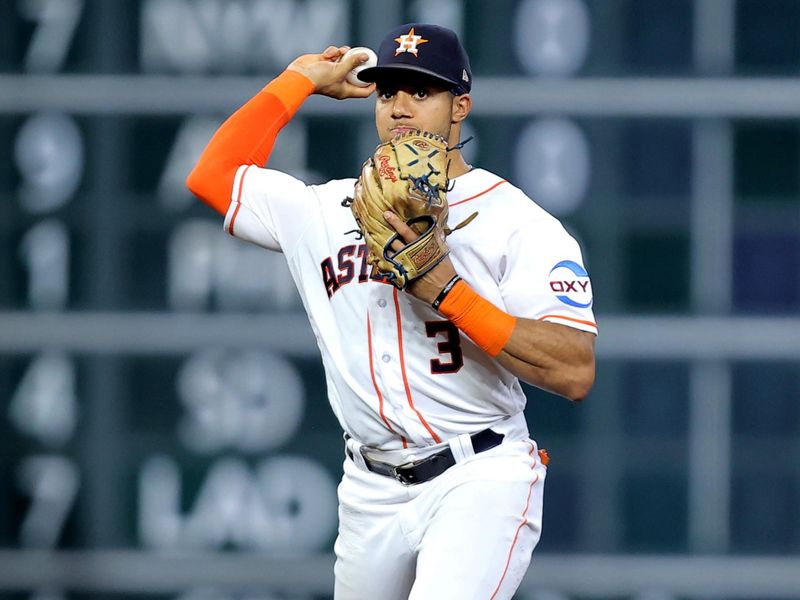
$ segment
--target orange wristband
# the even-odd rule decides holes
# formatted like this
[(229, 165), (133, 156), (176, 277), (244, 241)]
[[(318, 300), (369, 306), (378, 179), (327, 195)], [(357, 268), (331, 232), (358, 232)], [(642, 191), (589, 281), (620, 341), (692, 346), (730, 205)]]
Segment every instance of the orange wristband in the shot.
[(475, 343), (491, 356), (497, 356), (509, 340), (516, 324), (516, 318), (495, 306), (476, 292), (465, 281), (458, 281), (449, 292), (439, 306), (440, 312), (471, 338)]

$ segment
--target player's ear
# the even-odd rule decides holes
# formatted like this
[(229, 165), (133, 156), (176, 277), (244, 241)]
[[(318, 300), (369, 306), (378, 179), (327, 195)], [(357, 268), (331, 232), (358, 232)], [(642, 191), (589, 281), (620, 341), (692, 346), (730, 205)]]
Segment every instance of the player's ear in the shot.
[(451, 115), (451, 123), (458, 123), (464, 120), (470, 113), (472, 106), (472, 100), (470, 94), (462, 94), (453, 97)]

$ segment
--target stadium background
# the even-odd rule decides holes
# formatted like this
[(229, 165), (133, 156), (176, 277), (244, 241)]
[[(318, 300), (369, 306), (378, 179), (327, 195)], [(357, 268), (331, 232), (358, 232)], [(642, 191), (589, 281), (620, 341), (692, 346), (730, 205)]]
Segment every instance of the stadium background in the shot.
[[(400, 22), (423, 19), (451, 26), (462, 34), (476, 77), (468, 159), (511, 180), (563, 220), (582, 243), (593, 278), (600, 329), (597, 386), (579, 407), (530, 388), (527, 413), (533, 434), (551, 453), (544, 535), (518, 600), (590, 598), (800, 598), (800, 32), (800, 3), (795, 0), (440, 0), (429, 2), (330, 0), (7, 0), (0, 3), (0, 597), (18, 599), (321, 599), (329, 597), (336, 512), (335, 487), (342, 461), (341, 434), (326, 401), (321, 361), (282, 258), (228, 239), (216, 214), (188, 196), (182, 181), (218, 123), (298, 54), (319, 50), (329, 43), (376, 46), (383, 31)], [(375, 143), (370, 103), (312, 98), (282, 134), (271, 164), (312, 181), (353, 175)]]

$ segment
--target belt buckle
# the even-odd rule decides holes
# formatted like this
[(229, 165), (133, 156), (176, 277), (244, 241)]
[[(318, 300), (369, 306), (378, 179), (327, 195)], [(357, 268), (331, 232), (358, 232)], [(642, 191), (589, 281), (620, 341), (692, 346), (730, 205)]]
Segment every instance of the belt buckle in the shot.
[(369, 471), (381, 473), (381, 469), (377, 467), (371, 467), (368, 465), (379, 465), (382, 467), (382, 474), (385, 476), (390, 476), (405, 486), (414, 485), (414, 482), (409, 482), (397, 469), (410, 466), (414, 466), (415, 462), (409, 462), (398, 465), (392, 465), (386, 462), (373, 458), (369, 456), (367, 447), (361, 446), (359, 450)]
[(409, 480), (408, 477), (399, 472), (398, 469), (415, 466), (426, 459), (423, 459), (419, 461), (412, 461), (391, 467), (390, 471), (395, 479), (403, 485), (407, 487), (416, 485), (422, 482), (420, 481)]
[(406, 481), (402, 475), (397, 471), (397, 468), (398, 467), (394, 466), (390, 468), (390, 471), (395, 479), (403, 485), (406, 486), (410, 485), (410, 483)]

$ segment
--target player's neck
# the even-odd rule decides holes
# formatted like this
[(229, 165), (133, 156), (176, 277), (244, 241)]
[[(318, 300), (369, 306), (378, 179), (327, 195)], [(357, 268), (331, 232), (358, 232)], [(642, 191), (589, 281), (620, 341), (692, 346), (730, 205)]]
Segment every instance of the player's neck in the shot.
[(472, 166), (465, 161), (460, 150), (455, 150), (450, 153), (450, 162), (447, 175), (451, 179), (464, 174), (472, 170)]

